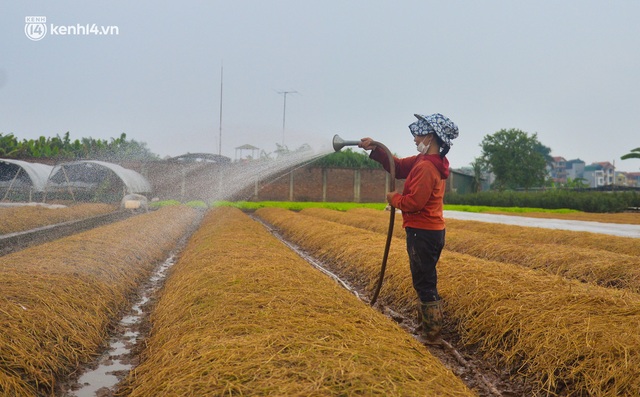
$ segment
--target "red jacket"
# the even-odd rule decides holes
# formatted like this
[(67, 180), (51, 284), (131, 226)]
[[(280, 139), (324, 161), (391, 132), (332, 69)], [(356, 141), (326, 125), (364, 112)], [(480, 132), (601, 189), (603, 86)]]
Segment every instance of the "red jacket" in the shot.
[[(402, 194), (397, 194), (392, 197), (391, 205), (402, 211), (404, 228), (409, 227), (430, 230), (445, 230), (445, 222), (443, 216), (443, 202), (446, 180), (449, 175), (449, 163), (446, 157), (442, 158), (437, 154), (424, 155), (419, 153), (418, 155), (405, 158), (393, 158), (395, 165), (396, 179), (406, 179)], [(370, 158), (381, 163), (388, 172), (389, 166), (385, 150), (377, 148), (370, 153)]]

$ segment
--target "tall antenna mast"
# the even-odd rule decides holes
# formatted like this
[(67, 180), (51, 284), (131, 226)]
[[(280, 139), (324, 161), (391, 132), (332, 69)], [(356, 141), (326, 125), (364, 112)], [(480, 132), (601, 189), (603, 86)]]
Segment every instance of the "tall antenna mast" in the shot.
[(221, 155), (221, 151), (222, 131), (222, 113), (223, 105), (222, 101), (223, 97), (223, 64), (221, 61), (221, 68), (220, 89), (220, 100), (219, 121), (219, 137), (218, 150), (218, 154)]
[(282, 137), (282, 144), (284, 147), (285, 143), (285, 128), (286, 108), (286, 98), (287, 94), (290, 94), (297, 93), (297, 91), (280, 91), (279, 94), (283, 94), (284, 98), (283, 115)]

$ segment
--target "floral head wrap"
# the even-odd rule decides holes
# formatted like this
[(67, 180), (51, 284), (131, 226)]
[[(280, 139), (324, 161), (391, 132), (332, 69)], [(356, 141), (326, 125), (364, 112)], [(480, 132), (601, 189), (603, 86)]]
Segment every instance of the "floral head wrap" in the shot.
[(413, 115), (419, 120), (409, 125), (409, 129), (414, 136), (423, 136), (429, 134), (434, 134), (438, 136), (446, 146), (451, 147), (452, 145), (452, 140), (458, 137), (459, 133), (458, 127), (448, 118), (439, 113), (435, 113), (427, 116), (418, 114)]

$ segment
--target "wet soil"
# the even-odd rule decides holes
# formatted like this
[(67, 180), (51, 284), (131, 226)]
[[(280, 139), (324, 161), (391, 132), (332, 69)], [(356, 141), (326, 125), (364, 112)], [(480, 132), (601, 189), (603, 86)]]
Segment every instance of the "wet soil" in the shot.
[(171, 268), (178, 260), (180, 253), (185, 246), (192, 233), (197, 229), (205, 211), (202, 210), (199, 218), (179, 241), (174, 249), (163, 262), (157, 264), (149, 278), (138, 289), (135, 295), (129, 301), (134, 303), (128, 310), (121, 314), (120, 320), (110, 333), (110, 337), (98, 358), (92, 362), (84, 365), (68, 376), (60, 381), (55, 394), (61, 397), (112, 397), (116, 395), (120, 384), (139, 363), (139, 358), (144, 348), (144, 341), (148, 336), (151, 328), (149, 317), (156, 304), (158, 295), (164, 284)]
[(157, 293), (163, 285), (169, 270), (176, 263), (175, 254), (172, 254), (163, 262), (157, 266), (152, 275), (139, 289), (134, 304), (123, 316), (113, 331), (107, 345), (98, 359), (84, 367), (62, 382), (56, 394), (62, 397), (113, 397), (118, 385), (138, 363), (138, 359), (144, 340), (148, 334), (149, 329), (148, 316), (154, 304)]
[[(110, 331), (110, 339), (106, 341), (100, 354), (95, 360), (82, 366), (58, 381), (54, 394), (61, 397), (114, 397), (118, 385), (138, 363), (138, 358), (150, 329), (148, 318), (155, 304), (157, 294), (163, 285), (168, 272), (191, 234), (198, 228), (198, 220), (180, 241), (165, 261), (158, 263), (150, 277), (135, 293), (129, 300), (134, 304), (121, 314), (120, 321), (113, 325)], [(129, 211), (118, 211), (113, 213), (43, 227), (19, 233), (0, 235), (0, 256), (58, 239), (127, 218), (143, 212)]]

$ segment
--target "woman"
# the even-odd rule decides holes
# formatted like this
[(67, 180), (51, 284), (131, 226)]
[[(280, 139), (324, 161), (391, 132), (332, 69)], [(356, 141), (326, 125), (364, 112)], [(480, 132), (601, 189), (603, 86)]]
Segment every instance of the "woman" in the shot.
[[(446, 156), (452, 144), (451, 140), (459, 136), (458, 128), (449, 118), (437, 113), (427, 116), (415, 114), (417, 121), (409, 125), (419, 154), (415, 156), (404, 158), (393, 157), (397, 179), (406, 179), (402, 194), (390, 191), (387, 195), (387, 200), (390, 205), (401, 210), (407, 238), (407, 251), (409, 256), (413, 285), (420, 301), (421, 328), (424, 335), (431, 340), (438, 339), (442, 326), (442, 311), (441, 300), (437, 290), (437, 277), (436, 266), (445, 242), (445, 222), (443, 216), (443, 202), (446, 180), (449, 175), (449, 163)], [(367, 137), (362, 139), (358, 146), (366, 150), (372, 150), (369, 157), (379, 162), (389, 171), (388, 160), (385, 151), (377, 147), (372, 139)]]

